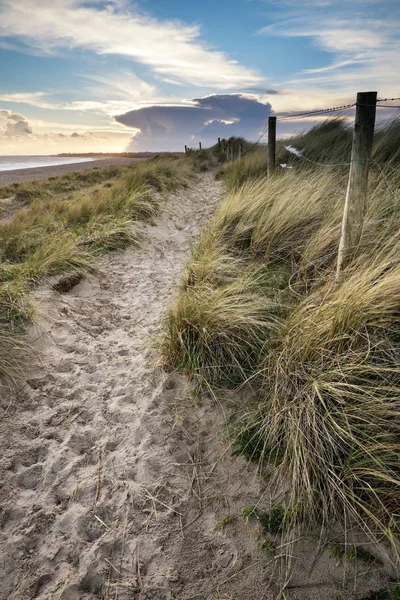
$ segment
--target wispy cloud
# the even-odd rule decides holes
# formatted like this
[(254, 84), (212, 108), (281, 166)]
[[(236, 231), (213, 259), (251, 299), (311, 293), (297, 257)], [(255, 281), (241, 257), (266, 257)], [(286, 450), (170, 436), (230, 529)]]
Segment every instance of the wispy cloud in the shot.
[(322, 90), (330, 89), (342, 97), (352, 98), (357, 88), (371, 87), (384, 94), (400, 90), (400, 73), (398, 67), (400, 52), (400, 38), (398, 34), (400, 23), (400, 6), (397, 1), (383, 3), (377, 0), (355, 0), (350, 3), (339, 0), (332, 2), (311, 3), (304, 0), (293, 2), (288, 1), (279, 4), (287, 7), (274, 23), (262, 28), (259, 33), (270, 36), (308, 38), (321, 50), (327, 53), (327, 64), (321, 67), (304, 69), (285, 81), (284, 86), (293, 88), (299, 86), (310, 89), (312, 87)]
[(198, 26), (187, 25), (176, 21), (161, 21), (127, 8), (124, 2), (120, 1), (105, 4), (98, 2), (84, 2), (84, 0), (34, 0), (2, 0), (0, 12), (0, 37), (6, 38), (15, 37), (32, 47), (48, 53), (56, 52), (62, 48), (85, 48), (101, 55), (118, 55), (126, 57), (149, 66), (154, 73), (185, 83), (198, 86), (207, 86), (219, 89), (244, 88), (258, 84), (263, 80), (256, 72), (243, 66), (231, 59), (224, 53), (208, 47), (200, 40), (200, 30)]
[(91, 111), (112, 116), (136, 107), (143, 104), (163, 101), (154, 86), (147, 83), (132, 73), (127, 71), (116, 73), (99, 75), (95, 74), (83, 78), (84, 82), (76, 95), (79, 99), (66, 101), (60, 100), (55, 92), (37, 91), (38, 92), (0, 93), (0, 101), (4, 102), (28, 105), (51, 110), (81, 111)]

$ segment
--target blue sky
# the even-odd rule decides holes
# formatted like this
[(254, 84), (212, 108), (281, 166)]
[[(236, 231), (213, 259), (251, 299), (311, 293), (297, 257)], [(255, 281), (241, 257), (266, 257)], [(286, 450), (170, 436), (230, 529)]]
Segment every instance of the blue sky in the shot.
[[(400, 71), (398, 67), (400, 54), (400, 0), (388, 0), (128, 0), (0, 0), (0, 154), (16, 154), (69, 152), (181, 149), (183, 144), (212, 143), (215, 137), (238, 134), (256, 138), (269, 114), (322, 108), (354, 101), (356, 92), (375, 88), (381, 96), (400, 96)], [(311, 121), (284, 124), (279, 133), (309, 126)]]

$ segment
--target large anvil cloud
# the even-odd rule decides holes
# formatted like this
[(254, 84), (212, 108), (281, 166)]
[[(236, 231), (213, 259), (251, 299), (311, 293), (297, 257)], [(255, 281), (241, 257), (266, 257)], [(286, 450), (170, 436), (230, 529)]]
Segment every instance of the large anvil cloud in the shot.
[(240, 94), (219, 94), (191, 100), (191, 104), (174, 106), (162, 105), (148, 106), (114, 117), (118, 123), (141, 130), (132, 140), (128, 150), (136, 151), (182, 150), (184, 145), (193, 146), (197, 145), (199, 141), (206, 145), (214, 144), (218, 137), (225, 138), (232, 136), (242, 136), (248, 139), (257, 138), (271, 112), (271, 104), (260, 102), (257, 97)]

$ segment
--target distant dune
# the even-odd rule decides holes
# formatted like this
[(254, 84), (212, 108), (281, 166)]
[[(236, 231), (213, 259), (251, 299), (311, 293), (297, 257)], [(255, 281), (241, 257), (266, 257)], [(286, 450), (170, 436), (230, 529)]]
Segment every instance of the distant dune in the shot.
[(148, 159), (149, 154), (131, 158), (123, 158), (119, 156), (114, 157), (110, 156), (89, 162), (68, 164), (15, 170), (5, 171), (0, 172), (0, 187), (15, 183), (42, 180), (54, 176), (60, 176), (72, 172), (78, 172), (90, 169), (114, 165), (127, 165)]

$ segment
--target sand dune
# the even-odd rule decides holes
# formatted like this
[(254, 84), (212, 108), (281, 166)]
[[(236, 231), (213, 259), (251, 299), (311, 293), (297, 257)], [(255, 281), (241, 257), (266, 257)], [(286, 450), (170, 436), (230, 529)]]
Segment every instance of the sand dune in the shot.
[[(273, 600), (278, 597), (276, 565), (260, 549), (259, 524), (242, 519), (242, 510), (255, 502), (268, 506), (274, 499), (272, 491), (242, 457), (232, 457), (226, 419), (241, 406), (241, 395), (236, 393), (222, 406), (206, 395), (194, 396), (182, 375), (164, 373), (157, 365), (152, 344), (188, 253), (189, 245), (217, 206), (221, 189), (210, 173), (169, 198), (156, 225), (145, 227), (142, 247), (102, 258), (97, 275), (78, 284), (69, 294), (59, 295), (46, 285), (36, 294), (41, 310), (41, 320), (30, 332), (31, 359), (18, 391), (1, 390), (1, 476), (0, 600), (129, 600), (210, 600), (235, 598), (239, 600)], [(291, 599), (332, 598), (345, 582), (344, 571), (313, 537), (301, 549), (297, 572), (291, 582)]]
[(148, 159), (147, 157), (139, 158), (107, 157), (109, 158), (100, 159), (89, 162), (67, 164), (61, 165), (22, 169), (6, 171), (0, 171), (0, 187), (14, 183), (29, 182), (47, 179), (54, 176), (61, 176), (68, 173), (79, 172), (95, 168), (99, 168), (116, 165), (117, 166), (124, 166)]

